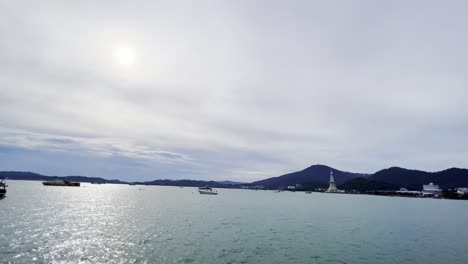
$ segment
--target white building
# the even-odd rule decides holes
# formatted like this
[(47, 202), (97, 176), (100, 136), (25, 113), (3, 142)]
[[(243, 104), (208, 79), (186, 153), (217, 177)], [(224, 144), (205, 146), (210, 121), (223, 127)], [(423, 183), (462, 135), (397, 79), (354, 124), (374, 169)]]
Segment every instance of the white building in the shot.
[(435, 185), (432, 182), (427, 185), (423, 185), (422, 195), (437, 195), (441, 193), (442, 191), (443, 190), (439, 188), (439, 185)]
[(457, 192), (459, 195), (463, 195), (468, 194), (468, 188), (457, 188)]

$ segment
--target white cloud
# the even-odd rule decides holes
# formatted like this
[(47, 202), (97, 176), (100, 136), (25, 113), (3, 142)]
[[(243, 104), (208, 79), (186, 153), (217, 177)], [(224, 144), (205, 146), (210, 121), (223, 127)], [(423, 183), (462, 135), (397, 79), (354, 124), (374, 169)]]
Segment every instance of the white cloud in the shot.
[[(392, 165), (432, 170), (452, 166), (467, 166), (468, 154), (460, 145), (466, 145), (466, 119), (468, 108), (465, 99), (468, 95), (466, 75), (467, 67), (466, 2), (443, 3), (422, 1), (361, 2), (335, 1), (320, 2), (302, 1), (275, 2), (269, 1), (217, 1), (177, 2), (139, 1), (131, 4), (102, 1), (88, 5), (83, 2), (43, 1), (39, 4), (19, 1), (0, 2), (0, 85), (0, 126), (13, 131), (22, 131), (19, 135), (0, 138), (0, 144), (24, 148), (37, 148), (63, 152), (79, 150), (91, 154), (118, 155), (133, 159), (154, 160), (154, 166), (163, 166), (167, 177), (258, 179), (321, 163), (352, 171), (369, 172)], [(112, 54), (121, 46), (130, 47), (137, 55), (133, 65), (125, 67), (116, 64)], [(172, 168), (159, 164), (164, 161), (189, 163), (181, 174), (175, 163)], [(58, 141), (47, 142), (47, 135)], [(151, 174), (153, 166), (145, 172)]]
[(14, 147), (37, 150), (44, 150), (58, 152), (84, 152), (92, 156), (120, 156), (133, 159), (152, 160), (156, 160), (160, 162), (179, 163), (186, 163), (192, 161), (189, 157), (183, 154), (167, 151), (157, 148), (153, 148), (146, 145), (139, 145), (129, 139), (119, 138), (99, 138), (70, 136), (56, 135), (48, 133), (43, 133), (6, 129), (0, 127), (0, 136), (2, 139), (1, 145), (10, 147)]

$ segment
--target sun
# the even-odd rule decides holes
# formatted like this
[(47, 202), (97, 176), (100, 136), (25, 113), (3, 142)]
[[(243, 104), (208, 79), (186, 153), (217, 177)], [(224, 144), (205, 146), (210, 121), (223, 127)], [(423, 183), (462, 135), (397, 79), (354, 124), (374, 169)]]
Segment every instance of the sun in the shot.
[(123, 47), (119, 47), (114, 50), (114, 57), (116, 61), (119, 65), (126, 66), (130, 66), (135, 64), (136, 62), (136, 54), (133, 48), (125, 47), (121, 46)]

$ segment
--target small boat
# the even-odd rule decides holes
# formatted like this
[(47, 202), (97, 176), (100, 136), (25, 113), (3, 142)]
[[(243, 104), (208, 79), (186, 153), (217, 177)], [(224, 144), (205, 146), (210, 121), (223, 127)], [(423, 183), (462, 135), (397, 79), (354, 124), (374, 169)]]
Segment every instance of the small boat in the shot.
[(6, 189), (7, 186), (3, 179), (1, 180), (0, 181), (0, 199), (4, 198), (6, 194), (7, 190)]
[(79, 187), (80, 185), (80, 183), (78, 182), (74, 182), (63, 180), (56, 180), (54, 181), (49, 181), (43, 182), (41, 183), (45, 186), (62, 186), (75, 187)]
[(216, 192), (218, 191), (211, 189), (213, 188), (207, 187), (199, 187), (198, 190), (200, 194), (215, 195), (219, 194)]
[(307, 191), (304, 193), (309, 194), (313, 193), (311, 192), (313, 191)]

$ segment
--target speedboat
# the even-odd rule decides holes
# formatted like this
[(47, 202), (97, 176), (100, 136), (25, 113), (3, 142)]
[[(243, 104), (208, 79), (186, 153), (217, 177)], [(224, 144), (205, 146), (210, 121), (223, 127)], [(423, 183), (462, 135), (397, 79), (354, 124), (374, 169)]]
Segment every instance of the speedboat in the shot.
[(218, 191), (211, 189), (213, 188), (207, 187), (199, 187), (198, 190), (200, 194), (215, 195), (219, 194), (216, 192)]
[(6, 194), (7, 190), (6, 189), (7, 186), (3, 179), (1, 180), (0, 181), (0, 199), (4, 198)]
[(78, 182), (73, 182), (65, 180), (56, 180), (54, 181), (49, 181), (43, 182), (41, 183), (45, 186), (64, 186), (75, 187), (79, 187), (80, 185), (80, 183)]

